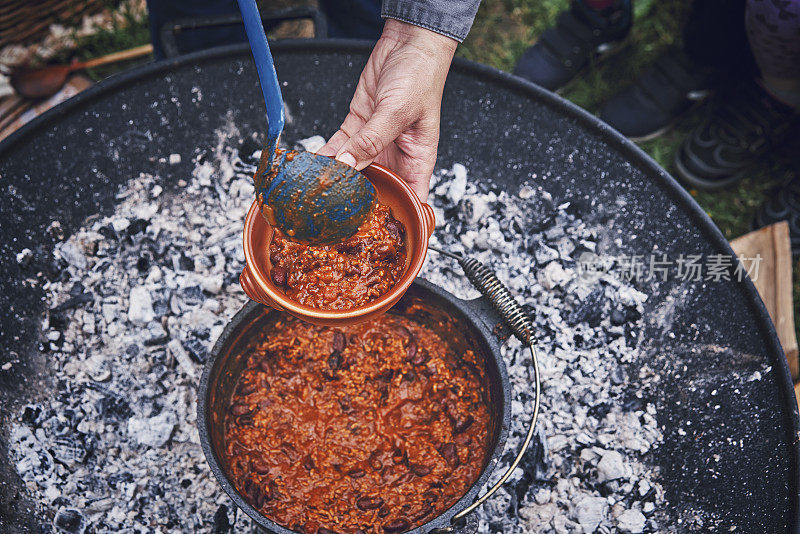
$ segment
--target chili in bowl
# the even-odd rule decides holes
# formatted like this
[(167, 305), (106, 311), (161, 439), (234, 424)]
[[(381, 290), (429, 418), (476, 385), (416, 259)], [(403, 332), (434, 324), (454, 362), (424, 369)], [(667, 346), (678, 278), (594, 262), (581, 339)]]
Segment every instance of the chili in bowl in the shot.
[[(388, 169), (373, 163), (362, 172), (376, 188), (378, 205), (372, 216), (352, 239), (356, 247), (351, 250), (332, 247), (307, 247), (291, 242), (264, 219), (257, 201), (253, 203), (245, 221), (244, 238), (245, 267), (240, 278), (241, 285), (251, 299), (317, 325), (338, 326), (364, 321), (382, 314), (398, 301), (419, 273), (427, 252), (427, 242), (433, 231), (435, 222), (432, 209), (420, 200), (404, 180)], [(331, 290), (326, 287), (334, 284), (338, 287)]]
[(304, 323), (287, 314), (250, 303), (239, 312), (214, 346), (199, 387), (198, 423), (203, 451), (222, 487), (247, 514), (269, 532), (310, 534), (426, 532), (449, 525), (452, 518), (474, 500), (503, 451), (510, 419), (508, 381), (497, 342), (472, 305), (419, 280), (389, 313), (373, 321), (342, 327), (323, 327)]

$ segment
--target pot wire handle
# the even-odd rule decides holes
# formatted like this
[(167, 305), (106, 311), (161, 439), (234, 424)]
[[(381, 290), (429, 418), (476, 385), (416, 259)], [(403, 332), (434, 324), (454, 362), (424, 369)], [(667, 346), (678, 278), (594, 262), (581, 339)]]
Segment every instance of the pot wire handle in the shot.
[[(428, 245), (429, 249), (454, 259), (459, 263), (471, 283), (487, 298), (498, 313), (511, 329), (517, 338), (529, 347), (533, 366), (535, 399), (533, 413), (528, 431), (524, 441), (513, 462), (499, 480), (483, 495), (453, 517), (451, 522), (455, 524), (487, 500), (507, 481), (522, 459), (533, 437), (540, 407), (540, 377), (538, 355), (533, 340), (533, 324), (527, 313), (493, 271), (475, 258), (467, 258), (433, 246)], [(454, 526), (435, 529), (430, 534), (442, 534), (454, 532)]]

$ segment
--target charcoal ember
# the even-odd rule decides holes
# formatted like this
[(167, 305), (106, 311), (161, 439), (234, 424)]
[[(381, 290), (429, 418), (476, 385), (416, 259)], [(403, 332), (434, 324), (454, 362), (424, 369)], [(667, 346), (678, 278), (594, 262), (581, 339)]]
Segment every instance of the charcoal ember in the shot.
[(200, 285), (193, 286), (187, 287), (180, 290), (180, 298), (183, 304), (192, 307), (202, 304), (206, 299), (206, 298)]
[(610, 319), (612, 325), (619, 326), (627, 323), (628, 321), (627, 315), (625, 311), (618, 308), (616, 308), (611, 312)]
[(168, 334), (159, 321), (151, 321), (147, 327), (144, 339), (144, 345), (148, 346), (161, 345), (165, 344), (170, 338)]
[(22, 421), (29, 426), (36, 427), (42, 415), (42, 410), (41, 406), (35, 405), (29, 405), (24, 407), (22, 414)]
[(57, 532), (68, 534), (82, 534), (85, 530), (86, 526), (86, 522), (84, 517), (80, 511), (74, 508), (60, 508), (54, 518), (53, 524), (57, 530)]
[(159, 318), (169, 314), (171, 312), (169, 300), (170, 296), (167, 292), (159, 292), (154, 295), (153, 302), (153, 309), (155, 317)]
[(53, 442), (51, 452), (54, 459), (71, 467), (84, 463), (91, 452), (93, 445), (93, 441), (89, 436), (79, 433), (74, 434), (74, 435), (56, 438)]
[(126, 230), (126, 233), (131, 236), (144, 232), (147, 228), (150, 223), (148, 220), (137, 218), (130, 223)]
[(182, 342), (184, 348), (191, 358), (198, 363), (203, 364), (208, 357), (208, 351), (204, 342), (199, 338), (195, 336), (192, 336)]
[(94, 296), (91, 292), (87, 292), (75, 296), (71, 296), (63, 302), (50, 309), (51, 312), (59, 312), (76, 308), (83, 306), (94, 301)]
[(228, 513), (228, 507), (222, 503), (217, 509), (213, 517), (212, 534), (229, 534), (233, 529), (233, 525), (230, 520)]
[(134, 481), (134, 477), (132, 473), (128, 471), (122, 471), (109, 475), (106, 479), (109, 486), (113, 489), (117, 489), (123, 484), (130, 483)]
[(567, 320), (569, 324), (574, 325), (580, 323), (586, 323), (592, 327), (597, 327), (604, 317), (604, 313), (605, 292), (603, 286), (598, 286), (577, 305), (569, 315)]
[(183, 253), (178, 256), (177, 262), (178, 270), (189, 271), (194, 271), (195, 267), (195, 264), (193, 260)]
[(98, 402), (98, 411), (103, 418), (110, 421), (119, 421), (129, 418), (133, 412), (128, 402), (125, 398), (118, 396), (109, 394), (100, 398)]

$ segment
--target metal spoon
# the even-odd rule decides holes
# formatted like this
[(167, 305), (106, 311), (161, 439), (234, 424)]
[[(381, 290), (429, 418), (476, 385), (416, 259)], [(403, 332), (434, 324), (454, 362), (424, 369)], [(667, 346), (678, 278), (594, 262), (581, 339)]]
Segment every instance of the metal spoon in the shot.
[(269, 222), (294, 239), (314, 244), (329, 244), (343, 241), (355, 233), (371, 211), (376, 195), (374, 187), (364, 175), (347, 165), (330, 158), (303, 151), (281, 151), (276, 148), (285, 123), (284, 107), (276, 70), (255, 0), (238, 0), (247, 36), (251, 46), (265, 100), (268, 120), (267, 146), (263, 152), (255, 180), (256, 194), (262, 206), (262, 212)]

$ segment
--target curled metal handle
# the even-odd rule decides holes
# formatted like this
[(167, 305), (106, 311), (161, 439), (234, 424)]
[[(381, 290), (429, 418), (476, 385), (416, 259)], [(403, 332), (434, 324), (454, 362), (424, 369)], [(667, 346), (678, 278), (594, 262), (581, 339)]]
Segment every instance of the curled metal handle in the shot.
[[(530, 317), (492, 270), (476, 259), (463, 257), (430, 245), (428, 248), (454, 259), (460, 264), (470, 282), (485, 296), (518, 338), (529, 347), (533, 366), (535, 399), (533, 413), (528, 431), (524, 441), (513, 462), (502, 476), (486, 493), (453, 517), (452, 523), (458, 522), (486, 501), (507, 481), (522, 459), (533, 437), (540, 407), (540, 379), (538, 357), (533, 341), (533, 325)], [(444, 534), (454, 532), (455, 528), (450, 526), (433, 530), (430, 534)]]

